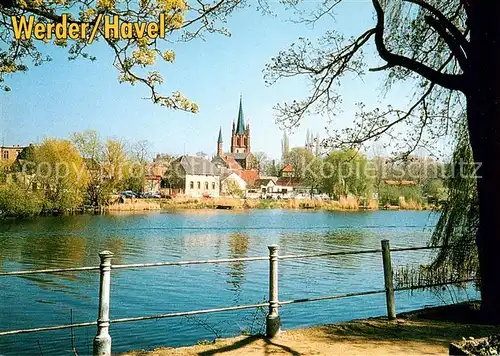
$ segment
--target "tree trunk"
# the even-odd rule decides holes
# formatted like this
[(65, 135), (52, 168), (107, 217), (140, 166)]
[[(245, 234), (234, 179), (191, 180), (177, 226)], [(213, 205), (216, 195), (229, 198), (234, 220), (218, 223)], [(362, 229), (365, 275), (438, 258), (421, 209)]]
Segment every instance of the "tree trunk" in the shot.
[(482, 310), (490, 321), (500, 322), (500, 26), (499, 22), (500, 8), (500, 1), (478, 0), (470, 3), (470, 9), (468, 14), (470, 33), (469, 67), (466, 71), (467, 81), (467, 114), (471, 144), (475, 161), (479, 166), (477, 182), (480, 208), (480, 225), (476, 239), (479, 255), (481, 282)]

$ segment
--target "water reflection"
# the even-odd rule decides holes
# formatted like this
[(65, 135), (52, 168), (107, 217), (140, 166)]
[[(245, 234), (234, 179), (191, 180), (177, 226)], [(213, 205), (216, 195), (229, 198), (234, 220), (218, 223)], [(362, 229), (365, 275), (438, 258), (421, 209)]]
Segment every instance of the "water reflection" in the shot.
[[(100, 263), (97, 251), (91, 254), (91, 250), (109, 250), (116, 254), (112, 262), (118, 264), (123, 263), (125, 242), (123, 237), (113, 236), (108, 238), (97, 248), (94, 239), (78, 234), (48, 234), (37, 234), (25, 236), (15, 236), (2, 241), (0, 256), (4, 263), (8, 261), (22, 261), (26, 269), (66, 268), (88, 266), (96, 266)], [(92, 272), (66, 272), (55, 275), (47, 274), (28, 275), (14, 278), (21, 278), (34, 283), (44, 290), (56, 290), (60, 292), (78, 295), (76, 284), (93, 282)]]
[[(229, 264), (228, 278), (227, 283), (231, 286), (230, 289), (231, 291), (235, 292), (234, 299), (235, 302), (239, 300), (240, 298), (242, 284), (244, 280), (246, 267), (246, 262), (241, 261), (239, 262), (234, 262)], [(234, 233), (229, 236), (229, 253), (228, 251), (229, 258), (240, 258), (247, 257), (248, 250), (249, 246), (249, 235), (245, 233)]]
[[(243, 212), (189, 212), (85, 216), (47, 217), (33, 220), (0, 222), (0, 270), (14, 270), (99, 265), (98, 252), (106, 249), (115, 253), (114, 263), (126, 264), (178, 260), (194, 260), (236, 258), (267, 255), (269, 244), (280, 244), (280, 254), (324, 252), (380, 248), (380, 239), (390, 239), (392, 246), (424, 246), (430, 235), (421, 230), (428, 222), (428, 212), (379, 212), (356, 214), (292, 211), (256, 210)], [(171, 268), (155, 268), (136, 270), (114, 270), (112, 276), (112, 318), (219, 307), (263, 301), (267, 293), (268, 262), (262, 261), (215, 265), (205, 264)], [(96, 316), (98, 273), (43, 275), (0, 279), (0, 318), (3, 330), (62, 324), (69, 321), (69, 310), (73, 310), (75, 322), (94, 320)], [(383, 280), (381, 259), (379, 254), (336, 256), (316, 259), (280, 261), (280, 298), (284, 300), (382, 288)], [(212, 335), (199, 325), (181, 323), (178, 318), (148, 323), (118, 324), (112, 328), (113, 348), (117, 353), (160, 345), (177, 346), (196, 343), (197, 340), (208, 338)], [(363, 299), (346, 299), (341, 302), (300, 304), (283, 309), (284, 325), (289, 328), (384, 314), (384, 296)], [(40, 354), (36, 343), (39, 334), (0, 338), (0, 354), (11, 356)], [(240, 334), (249, 323), (235, 323), (243, 313), (211, 314), (204, 317), (208, 324), (220, 326), (225, 336)], [(68, 345), (67, 332), (49, 333), (43, 348), (44, 354), (63, 355)], [(398, 306), (401, 310), (435, 303), (435, 297), (399, 298)], [(93, 328), (90, 334), (77, 337), (78, 350), (86, 350), (88, 341), (92, 341)], [(394, 254), (394, 264), (408, 263), (408, 254)]]
[(86, 239), (80, 235), (61, 235), (57, 236), (45, 235), (32, 236), (30, 239), (22, 239), (23, 243), (16, 247), (21, 249), (20, 253), (24, 261), (31, 264), (35, 269), (50, 267), (56, 265), (61, 268), (75, 266), (82, 266), (85, 260)]
[[(346, 251), (354, 251), (366, 249), (366, 240), (370, 238), (369, 233), (359, 230), (338, 230), (336, 231), (330, 231), (325, 234), (323, 241), (323, 249), (325, 252)], [(329, 256), (324, 259), (331, 262), (333, 261), (335, 267), (339, 267), (353, 269), (360, 268), (367, 257), (369, 260), (373, 260), (374, 256), (370, 254), (371, 255), (345, 255)]]
[[(292, 294), (294, 298), (305, 292), (317, 296), (317, 290), (328, 288), (336, 292), (342, 288), (352, 286), (359, 289), (361, 282), (359, 278), (355, 281), (351, 279), (354, 274), (361, 274), (365, 271), (370, 271), (372, 267), (378, 263), (378, 256), (371, 255), (343, 255), (325, 256), (307, 259), (280, 260), (280, 273), (286, 283), (302, 284), (302, 291), (297, 291)], [(340, 229), (315, 233), (307, 232), (303, 233), (285, 234), (281, 236), (279, 244), (281, 249), (280, 254), (303, 254), (326, 253), (354, 250), (364, 250), (371, 239), (370, 233), (360, 230)]]

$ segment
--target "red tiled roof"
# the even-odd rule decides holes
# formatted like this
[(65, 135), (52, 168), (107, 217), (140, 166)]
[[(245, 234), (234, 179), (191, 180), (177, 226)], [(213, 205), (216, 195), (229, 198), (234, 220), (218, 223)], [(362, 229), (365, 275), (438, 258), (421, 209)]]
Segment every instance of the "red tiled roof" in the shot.
[(282, 170), (282, 172), (294, 172), (294, 168), (293, 168), (292, 164), (288, 163)]
[(149, 175), (162, 176), (164, 175), (167, 169), (166, 166), (153, 164), (148, 167), (148, 171)]
[(259, 175), (257, 170), (253, 169), (249, 170), (240, 170), (236, 172), (248, 185), (253, 186), (255, 181), (259, 178)]
[(294, 187), (301, 186), (301, 182), (299, 178), (287, 177), (282, 177), (277, 180), (276, 185), (290, 187)]
[(159, 181), (161, 180), (161, 176), (157, 175), (146, 175), (144, 179), (147, 181)]
[(229, 169), (236, 170), (241, 170), (242, 168), (240, 164), (231, 156), (226, 156), (226, 155), (222, 157), (229, 167)]

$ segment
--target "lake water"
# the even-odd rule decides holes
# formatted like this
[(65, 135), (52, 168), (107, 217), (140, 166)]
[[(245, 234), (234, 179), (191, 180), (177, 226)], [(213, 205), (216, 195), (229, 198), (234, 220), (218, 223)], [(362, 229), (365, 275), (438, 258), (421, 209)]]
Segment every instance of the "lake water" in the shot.
[[(246, 211), (190, 211), (170, 213), (162, 212), (142, 214), (85, 215), (64, 217), (46, 217), (25, 221), (0, 221), (0, 271), (49, 268), (94, 266), (99, 264), (98, 251), (109, 250), (115, 253), (113, 263), (119, 264), (261, 256), (268, 256), (268, 245), (279, 244), (281, 254), (326, 252), (380, 248), (380, 240), (389, 239), (392, 247), (425, 246), (437, 219), (434, 213), (422, 211), (329, 212), (272, 210)], [(267, 298), (268, 261), (213, 265), (172, 266), (112, 271), (111, 319), (260, 303)], [(51, 275), (44, 274), (19, 277), (0, 277), (0, 330), (6, 330), (66, 324), (96, 320), (98, 299), (98, 273), (94, 271)], [(198, 340), (239, 335), (246, 329), (257, 333), (263, 325), (265, 310), (249, 310), (110, 325), (113, 352), (195, 344)], [(280, 261), (279, 272), (280, 300), (285, 300), (384, 289), (381, 254), (362, 254), (300, 260)], [(284, 329), (308, 326), (382, 315), (386, 314), (385, 295), (368, 296), (282, 306), (280, 310)], [(72, 355), (72, 340), (80, 355), (91, 354), (93, 338), (97, 329), (92, 327), (62, 330), (12, 336), (0, 336), (0, 355)], [(401, 312), (451, 301), (449, 296), (418, 292), (396, 292), (396, 312)], [(423, 263), (431, 258), (432, 251), (417, 251), (408, 253), (393, 253), (393, 264)]]

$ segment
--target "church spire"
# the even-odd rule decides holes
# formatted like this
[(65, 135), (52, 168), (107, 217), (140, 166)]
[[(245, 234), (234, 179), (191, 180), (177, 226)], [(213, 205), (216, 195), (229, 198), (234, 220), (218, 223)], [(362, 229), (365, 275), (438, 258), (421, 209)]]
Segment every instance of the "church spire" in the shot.
[(222, 134), (222, 130), (220, 126), (219, 133), (219, 134), (217, 142), (217, 156), (222, 157), (223, 153), (223, 145)]
[(217, 144), (218, 142), (218, 144), (223, 143), (222, 134), (222, 130), (220, 126), (220, 128), (218, 138)]
[(245, 133), (245, 126), (243, 113), (242, 104), (242, 97), (240, 94), (240, 99), (238, 116), (236, 134), (239, 135), (244, 135)]

